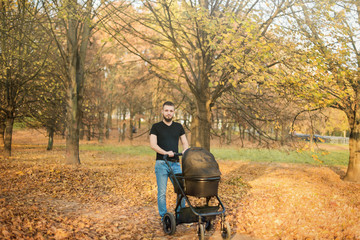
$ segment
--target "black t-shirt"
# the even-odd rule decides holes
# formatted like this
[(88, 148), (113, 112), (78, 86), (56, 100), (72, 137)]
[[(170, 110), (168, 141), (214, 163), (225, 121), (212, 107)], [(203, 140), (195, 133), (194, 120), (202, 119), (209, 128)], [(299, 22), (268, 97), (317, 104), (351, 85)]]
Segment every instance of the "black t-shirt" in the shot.
[[(185, 134), (184, 128), (183, 127), (180, 123), (174, 122), (169, 126), (167, 125), (162, 121), (161, 122), (155, 123), (152, 127), (149, 134), (153, 134), (157, 136), (157, 143), (159, 147), (166, 151), (172, 151), (176, 153), (178, 152), (179, 139), (180, 137), (181, 136)], [(163, 155), (158, 153), (156, 154), (156, 158), (157, 160), (161, 160), (163, 159)], [(177, 155), (176, 157), (170, 159), (178, 159)]]

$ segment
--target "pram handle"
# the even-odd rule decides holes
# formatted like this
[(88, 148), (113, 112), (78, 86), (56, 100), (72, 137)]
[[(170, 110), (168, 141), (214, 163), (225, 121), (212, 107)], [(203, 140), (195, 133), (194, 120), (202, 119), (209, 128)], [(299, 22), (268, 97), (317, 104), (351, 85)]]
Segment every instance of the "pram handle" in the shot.
[[(182, 153), (174, 153), (174, 157), (177, 156), (182, 156)], [(167, 155), (164, 155), (163, 159), (166, 160), (168, 159), (169, 155), (165, 154)]]

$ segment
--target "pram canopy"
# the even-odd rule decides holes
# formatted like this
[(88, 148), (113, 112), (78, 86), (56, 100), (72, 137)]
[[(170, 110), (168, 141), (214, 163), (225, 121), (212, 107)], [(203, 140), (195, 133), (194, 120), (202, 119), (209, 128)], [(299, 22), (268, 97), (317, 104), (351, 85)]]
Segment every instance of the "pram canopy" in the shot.
[(182, 161), (182, 170), (184, 178), (204, 178), (219, 177), (221, 174), (218, 163), (216, 162), (215, 158), (212, 153), (203, 148), (197, 147), (193, 147), (186, 150), (183, 156)]

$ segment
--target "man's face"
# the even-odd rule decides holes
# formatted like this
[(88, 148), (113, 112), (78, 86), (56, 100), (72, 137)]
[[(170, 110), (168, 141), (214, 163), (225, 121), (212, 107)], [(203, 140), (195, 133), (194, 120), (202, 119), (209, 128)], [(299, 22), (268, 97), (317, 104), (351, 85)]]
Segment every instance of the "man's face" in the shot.
[(162, 113), (163, 113), (163, 117), (166, 122), (171, 122), (173, 118), (174, 114), (174, 106), (165, 105), (163, 108)]

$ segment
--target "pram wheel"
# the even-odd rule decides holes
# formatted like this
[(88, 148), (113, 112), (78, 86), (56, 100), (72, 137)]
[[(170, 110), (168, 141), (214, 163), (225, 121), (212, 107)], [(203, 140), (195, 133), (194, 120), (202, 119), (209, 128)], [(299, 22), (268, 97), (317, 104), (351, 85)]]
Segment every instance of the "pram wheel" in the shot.
[(175, 233), (176, 229), (176, 222), (175, 218), (173, 214), (168, 212), (163, 217), (163, 229), (166, 234), (171, 235)]
[(213, 225), (211, 221), (209, 220), (205, 222), (205, 229), (206, 231), (210, 231), (212, 229)]
[(199, 240), (204, 240), (205, 236), (205, 231), (204, 224), (199, 224), (198, 231)]
[(231, 235), (231, 231), (230, 224), (228, 222), (224, 221), (222, 225), (221, 233), (222, 237), (222, 238), (227, 240), (230, 239)]

